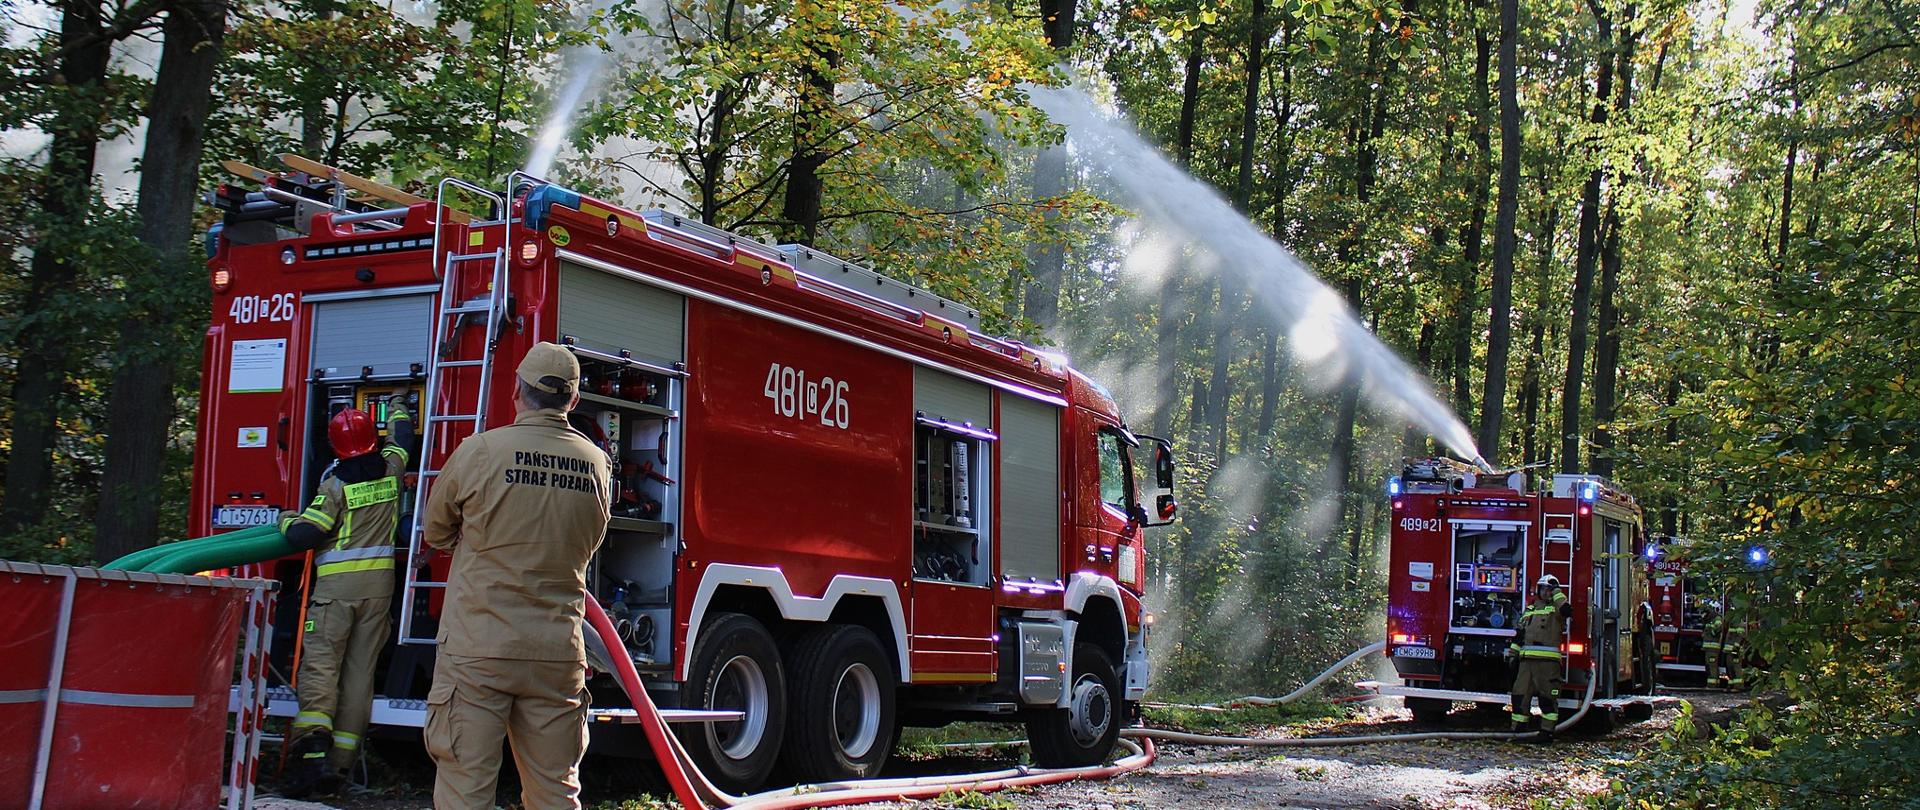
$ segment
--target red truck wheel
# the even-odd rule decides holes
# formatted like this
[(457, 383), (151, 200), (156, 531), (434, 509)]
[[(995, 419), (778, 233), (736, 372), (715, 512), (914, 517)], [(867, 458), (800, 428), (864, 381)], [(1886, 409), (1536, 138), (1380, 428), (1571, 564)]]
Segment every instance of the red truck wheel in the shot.
[(884, 649), (871, 630), (855, 625), (828, 625), (812, 629), (791, 647), (790, 670), (793, 674), (789, 720), (790, 738), (782, 748), (782, 757), (796, 779), (804, 783), (877, 777), (891, 753), (896, 739), (895, 680)]
[(1120, 682), (1106, 653), (1094, 644), (1076, 643), (1073, 653), (1073, 678), (1069, 685), (1069, 708), (1039, 709), (1029, 712), (1026, 724), (1035, 763), (1043, 767), (1078, 767), (1101, 763), (1114, 747), (1125, 712)]
[(784, 670), (777, 645), (762, 623), (746, 614), (711, 613), (695, 645), (685, 701), (688, 707), (745, 712), (741, 720), (678, 727), (683, 743), (702, 772), (721, 789), (736, 793), (751, 791), (765, 781), (776, 761), (786, 727), (787, 695)]

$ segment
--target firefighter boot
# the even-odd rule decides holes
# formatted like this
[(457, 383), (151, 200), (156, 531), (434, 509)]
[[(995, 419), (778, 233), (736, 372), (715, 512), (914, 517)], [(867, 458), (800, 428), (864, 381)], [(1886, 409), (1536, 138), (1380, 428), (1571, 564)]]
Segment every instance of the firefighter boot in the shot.
[(301, 799), (335, 786), (332, 771), (327, 762), (327, 756), (332, 744), (332, 734), (324, 729), (316, 729), (296, 737), (289, 744), (288, 753), (289, 763), (281, 792), (286, 798)]

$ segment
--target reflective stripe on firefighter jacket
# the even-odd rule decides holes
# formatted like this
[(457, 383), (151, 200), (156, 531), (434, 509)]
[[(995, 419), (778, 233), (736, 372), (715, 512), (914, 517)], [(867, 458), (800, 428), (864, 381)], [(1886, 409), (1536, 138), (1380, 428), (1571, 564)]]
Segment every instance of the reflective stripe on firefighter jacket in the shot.
[(1523, 660), (1545, 660), (1559, 662), (1562, 658), (1564, 615), (1570, 611), (1564, 595), (1556, 592), (1550, 605), (1536, 602), (1523, 612), (1518, 625), (1518, 631), (1509, 649)]
[(546, 409), (522, 412), (513, 423), (466, 438), (451, 455), (429, 490), (423, 542), (454, 554), (437, 638), (440, 656), (585, 662), (582, 632), (586, 565), (602, 541), (610, 515), (610, 464), (606, 452), (570, 426), (562, 410)]
[(304, 511), (284, 513), (279, 527), (284, 532), (297, 523), (307, 523), (332, 536), (332, 540), (316, 551), (313, 598), (362, 599), (391, 596), (393, 590), (395, 535), (401, 504), (401, 476), (408, 462), (408, 453), (400, 447), (388, 445), (381, 452), (385, 468), (382, 477), (349, 485), (332, 475), (322, 481), (311, 504)]

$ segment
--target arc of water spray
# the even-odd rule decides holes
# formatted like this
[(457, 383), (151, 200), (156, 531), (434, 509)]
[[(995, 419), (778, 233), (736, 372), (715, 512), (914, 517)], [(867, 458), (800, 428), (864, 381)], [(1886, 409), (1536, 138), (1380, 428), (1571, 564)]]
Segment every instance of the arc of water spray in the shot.
[(1356, 372), (1370, 393), (1385, 393), (1387, 404), (1462, 457), (1491, 472), (1492, 468), (1481, 456), (1467, 427), (1432, 393), (1429, 383), (1361, 324), (1341, 297), (1318, 278), (1294, 255), (1238, 212), (1216, 189), (1179, 169), (1123, 122), (1103, 114), (1091, 97), (1079, 87), (1026, 87), (1034, 104), (1067, 129), (1074, 148), (1100, 163), (1125, 194), (1130, 205), (1153, 224), (1176, 230), (1217, 258), (1220, 267), (1256, 292), (1255, 298), (1287, 332), (1290, 349), (1298, 362), (1327, 369)]

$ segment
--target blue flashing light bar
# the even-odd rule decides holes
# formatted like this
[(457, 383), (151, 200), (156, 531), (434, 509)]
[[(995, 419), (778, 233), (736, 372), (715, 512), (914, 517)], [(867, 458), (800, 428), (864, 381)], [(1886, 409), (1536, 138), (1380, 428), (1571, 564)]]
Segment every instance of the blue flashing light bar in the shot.
[(1396, 497), (1402, 494), (1403, 490), (1403, 485), (1399, 476), (1389, 477), (1386, 486), (1386, 490), (1389, 497)]
[(1580, 499), (1590, 503), (1596, 501), (1598, 497), (1600, 488), (1598, 483), (1594, 482), (1586, 482), (1581, 485), (1579, 493)]
[(1650, 543), (1645, 550), (1645, 554), (1648, 560), (1659, 560), (1660, 552), (1659, 546)]
[(554, 185), (540, 185), (528, 193), (524, 207), (524, 221), (527, 228), (536, 231), (545, 230), (550, 207), (556, 204), (578, 210), (582, 195), (576, 192)]
[(1748, 554), (1748, 558), (1749, 562), (1755, 565), (1764, 565), (1768, 559), (1768, 553), (1764, 547), (1756, 546), (1749, 549)]

